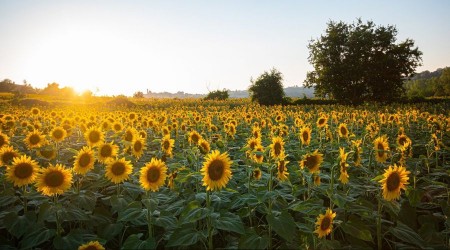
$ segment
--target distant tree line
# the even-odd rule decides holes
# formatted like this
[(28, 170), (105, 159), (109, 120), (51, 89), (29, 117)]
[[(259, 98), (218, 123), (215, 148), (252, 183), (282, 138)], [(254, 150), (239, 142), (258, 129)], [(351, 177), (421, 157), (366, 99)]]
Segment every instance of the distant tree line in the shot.
[[(53, 96), (68, 97), (72, 97), (77, 96), (76, 91), (71, 87), (60, 87), (59, 83), (52, 82), (54, 83), (48, 83), (46, 87), (42, 89), (34, 88), (29, 84), (25, 80), (23, 85), (16, 83), (9, 79), (5, 79), (0, 82), (0, 92), (12, 93), (21, 95), (28, 94), (40, 94)], [(92, 91), (86, 90), (80, 95), (84, 97), (89, 97), (93, 96)]]
[(422, 97), (435, 97), (450, 96), (450, 67), (447, 67), (443, 69), (438, 69), (432, 72), (429, 71), (425, 71), (417, 74), (409, 80), (405, 81), (404, 86), (406, 93), (409, 98)]

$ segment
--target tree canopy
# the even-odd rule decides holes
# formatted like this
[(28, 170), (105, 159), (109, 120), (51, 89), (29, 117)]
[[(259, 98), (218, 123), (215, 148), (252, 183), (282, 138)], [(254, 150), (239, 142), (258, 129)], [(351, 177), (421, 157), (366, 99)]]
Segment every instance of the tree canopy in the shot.
[(203, 99), (208, 100), (225, 100), (229, 98), (229, 94), (228, 90), (224, 89), (225, 90), (217, 90), (209, 92), (207, 96)]
[(414, 49), (414, 41), (409, 38), (402, 42), (396, 43), (397, 30), (395, 26), (377, 26), (371, 21), (364, 23), (359, 18), (356, 23), (348, 24), (341, 21), (337, 22), (331, 21), (327, 23), (326, 33), (319, 38), (311, 40), (308, 46), (310, 51), (308, 59), (315, 69), (307, 73), (305, 87), (315, 87), (316, 96), (333, 98), (342, 102), (359, 103), (366, 100), (371, 101), (390, 101), (404, 95), (403, 81), (415, 72), (415, 68), (421, 65), (421, 53), (416, 46)]
[(249, 92), (252, 101), (256, 101), (262, 105), (275, 105), (283, 103), (283, 99), (285, 95), (283, 87), (283, 82), (282, 84), (283, 78), (282, 73), (277, 70), (278, 69), (273, 68), (270, 72), (265, 71), (263, 74), (258, 77), (255, 81), (251, 80), (252, 84), (249, 88)]

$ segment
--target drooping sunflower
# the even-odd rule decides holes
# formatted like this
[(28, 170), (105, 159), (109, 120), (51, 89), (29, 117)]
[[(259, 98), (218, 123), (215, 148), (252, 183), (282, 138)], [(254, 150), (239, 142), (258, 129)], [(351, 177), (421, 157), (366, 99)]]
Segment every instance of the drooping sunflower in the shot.
[(15, 150), (12, 146), (6, 146), (1, 148), (0, 149), (0, 166), (6, 166), (10, 165), (13, 161), (14, 158), (20, 156), (19, 152)]
[(136, 136), (136, 137), (132, 143), (131, 148), (132, 146), (132, 154), (138, 159), (143, 155), (144, 151), (146, 148), (146, 143), (144, 139), (145, 138), (139, 137), (141, 136)]
[(128, 179), (132, 171), (132, 168), (131, 161), (126, 161), (126, 159), (124, 158), (119, 158), (121, 159), (108, 160), (105, 172), (105, 176), (112, 182), (116, 184), (120, 183)]
[(284, 152), (280, 157), (280, 158), (277, 164), (277, 177), (280, 181), (284, 181), (288, 180), (289, 173), (286, 166), (286, 165), (290, 162), (285, 160), (285, 157)]
[(321, 163), (323, 162), (323, 154), (319, 153), (316, 149), (313, 153), (309, 153), (303, 156), (303, 158), (300, 162), (300, 165), (301, 169), (307, 168), (308, 169), (310, 173), (315, 173), (319, 171)]
[(340, 123), (338, 127), (338, 132), (340, 137), (343, 138), (348, 138), (349, 132), (347, 126), (348, 125), (344, 123)]
[(197, 132), (198, 131), (192, 130), (189, 134), (188, 141), (190, 145), (193, 143), (196, 145), (198, 145), (199, 140), (203, 137)]
[(383, 192), (383, 198), (388, 201), (391, 201), (395, 199), (399, 199), (401, 193), (401, 189), (406, 190), (406, 185), (410, 183), (408, 183), (410, 171), (407, 171), (405, 167), (394, 164), (394, 166), (389, 166), (383, 175), (383, 179), (379, 181), (381, 183)]
[(14, 184), (14, 186), (18, 186), (20, 187), (29, 184), (33, 183), (38, 175), (39, 167), (37, 162), (31, 159), (31, 157), (23, 155), (18, 157), (13, 158), (12, 165), (7, 168), (6, 173), (6, 178)]
[(173, 152), (172, 152), (174, 145), (175, 142), (173, 138), (172, 140), (170, 137), (170, 135), (165, 135), (161, 141), (161, 148), (162, 150), (167, 156), (172, 157)]
[(221, 154), (217, 149), (208, 154), (205, 158), (201, 172), (203, 176), (203, 186), (207, 186), (207, 190), (221, 190), (228, 183), (232, 176), (231, 167), (232, 162), (229, 157), (227, 152)]
[(0, 148), (4, 146), (9, 145), (9, 137), (5, 134), (3, 134), (0, 130)]
[(388, 139), (386, 135), (382, 135), (384, 136), (377, 137), (374, 142), (375, 160), (378, 162), (383, 163), (387, 161), (389, 148)]
[(165, 180), (167, 177), (167, 167), (165, 163), (159, 159), (152, 158), (151, 161), (141, 168), (140, 172), (140, 176), (139, 178), (141, 187), (145, 190), (154, 192), (158, 191), (160, 187), (164, 185)]
[(311, 140), (311, 131), (310, 127), (306, 126), (303, 126), (300, 131), (300, 137), (302, 144), (306, 146), (310, 144)]
[(78, 250), (105, 250), (105, 248), (97, 241), (91, 241), (87, 243), (80, 246), (79, 246)]
[(71, 187), (73, 177), (71, 171), (60, 164), (53, 165), (49, 163), (49, 166), (41, 171), (36, 180), (36, 186), (38, 191), (47, 196), (53, 196), (58, 194), (62, 194), (66, 191)]
[(333, 228), (333, 221), (336, 216), (336, 213), (334, 212), (329, 208), (328, 208), (325, 214), (321, 214), (317, 217), (316, 226), (317, 226), (315, 231), (313, 232), (317, 234), (320, 239), (321, 238), (330, 234)]
[(272, 143), (270, 146), (270, 154), (272, 158), (272, 159), (276, 159), (280, 157), (284, 152), (284, 145), (283, 138), (278, 136), (272, 138)]
[(79, 174), (84, 175), (89, 171), (94, 168), (95, 159), (94, 154), (90, 146), (84, 146), (78, 153), (74, 158), (75, 158), (73, 169), (74, 172)]
[(339, 179), (343, 184), (347, 184), (349, 181), (349, 176), (347, 171), (349, 164), (347, 163), (347, 159), (349, 152), (345, 153), (345, 149), (341, 147), (340, 150), (340, 175)]
[(41, 134), (43, 133), (37, 130), (33, 130), (32, 132), (29, 132), (24, 140), (24, 141), (29, 149), (36, 148), (40, 147), (46, 143), (45, 137)]
[(56, 142), (60, 142), (64, 140), (66, 138), (67, 134), (66, 130), (62, 127), (55, 127), (50, 133), (52, 139)]
[(98, 146), (98, 160), (103, 163), (106, 163), (107, 160), (113, 158), (114, 158), (117, 156), (118, 148), (119, 148), (118, 146), (113, 144), (113, 142), (109, 142), (111, 143), (104, 143)]
[(210, 149), (210, 145), (208, 141), (202, 138), (202, 139), (199, 140), (198, 147), (199, 148), (201, 153), (205, 155), (209, 153)]
[(94, 126), (93, 126), (88, 129), (87, 130), (84, 135), (88, 145), (91, 147), (94, 147), (99, 145), (103, 143), (104, 137), (102, 130)]

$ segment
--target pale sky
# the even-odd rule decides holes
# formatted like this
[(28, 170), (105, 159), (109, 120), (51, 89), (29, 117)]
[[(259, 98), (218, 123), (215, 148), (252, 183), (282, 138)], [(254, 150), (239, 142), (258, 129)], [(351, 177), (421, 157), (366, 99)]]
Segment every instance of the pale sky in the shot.
[(411, 37), (423, 53), (423, 66), (416, 71), (433, 70), (450, 65), (450, 1), (373, 0), (285, 1), (281, 0), (265, 1), (261, 0), (149, 1), (75, 0), (71, 1), (43, 0), (0, 0), (0, 80), (8, 78), (20, 84), (24, 80), (36, 87), (45, 87), (48, 83), (56, 82), (63, 86), (72, 86), (78, 91), (89, 89), (99, 95), (131, 95), (137, 91), (170, 92), (204, 93), (219, 89), (241, 90), (249, 88), (251, 77), (255, 78), (274, 67), (283, 73), (285, 87), (303, 84), (306, 74), (312, 67), (308, 62), (308, 41), (325, 33), (328, 20), (354, 22), (359, 16), (364, 21), (371, 20), (378, 25), (395, 25), (399, 32), (397, 37), (399, 42)]

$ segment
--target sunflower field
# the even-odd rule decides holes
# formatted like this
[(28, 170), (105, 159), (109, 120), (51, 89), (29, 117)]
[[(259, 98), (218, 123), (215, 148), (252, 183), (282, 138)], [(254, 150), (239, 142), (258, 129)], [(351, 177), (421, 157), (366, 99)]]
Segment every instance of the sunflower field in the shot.
[(169, 100), (148, 101), (132, 107), (85, 105), (66, 107), (22, 107), (3, 105), (0, 110), (0, 249), (9, 249), (243, 249), (330, 249), (341, 248), (372, 249), (450, 249), (450, 111), (449, 103), (352, 107), (335, 105), (260, 106), (243, 99), (225, 101)]

